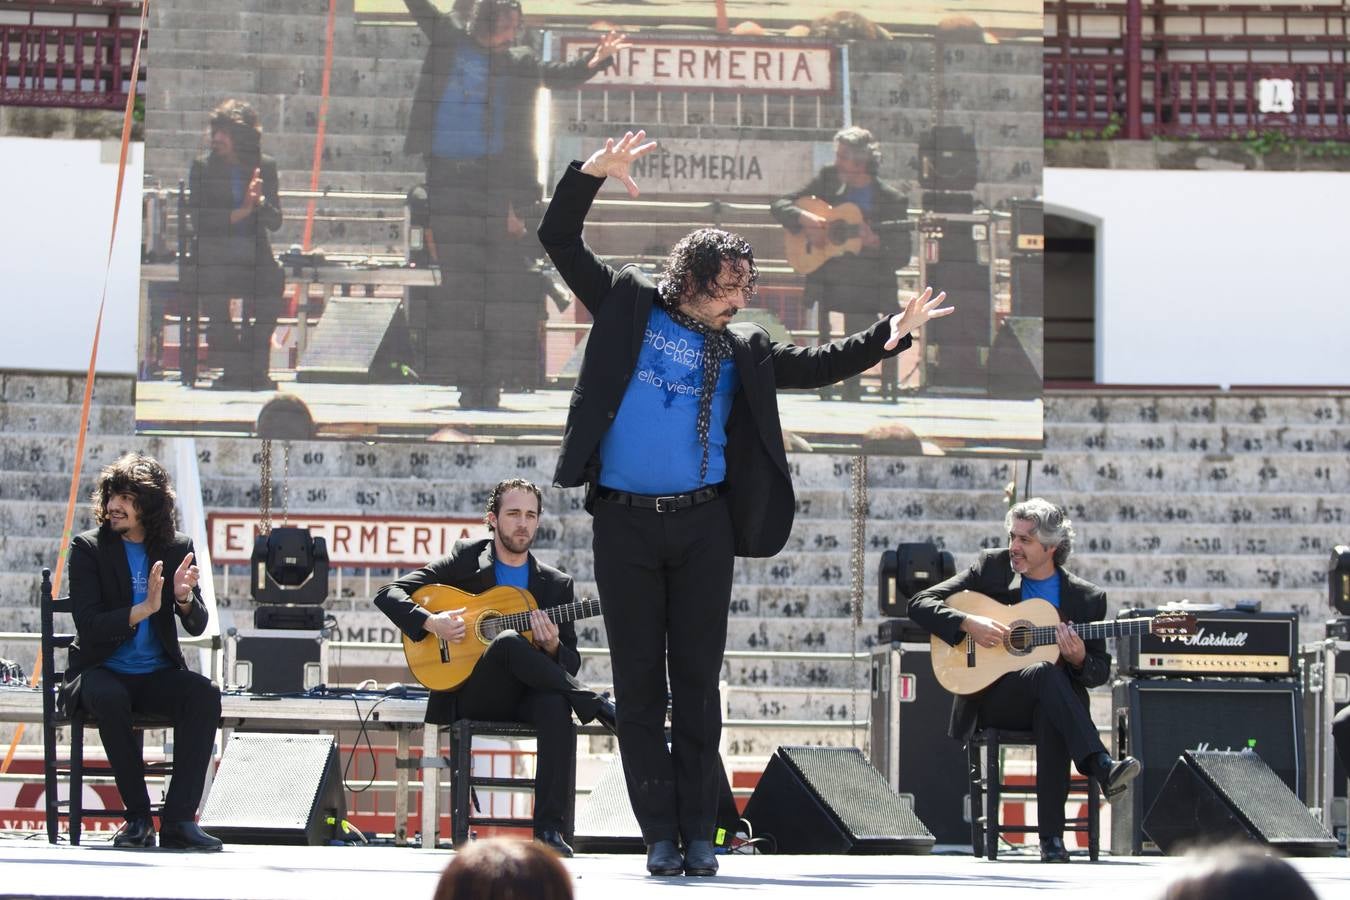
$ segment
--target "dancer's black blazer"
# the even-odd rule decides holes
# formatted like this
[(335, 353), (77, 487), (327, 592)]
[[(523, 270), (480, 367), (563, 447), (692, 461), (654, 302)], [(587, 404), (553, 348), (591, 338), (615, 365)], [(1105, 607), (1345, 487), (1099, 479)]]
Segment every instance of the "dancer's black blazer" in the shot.
[[(729, 330), (740, 381), (727, 425), (726, 488), (736, 536), (735, 553), (740, 556), (770, 557), (785, 545), (794, 519), (795, 501), (777, 404), (777, 388), (814, 388), (832, 384), (862, 372), (911, 346), (907, 334), (891, 352), (883, 348), (889, 336), (889, 319), (884, 318), (868, 330), (816, 348), (772, 341), (764, 328), (750, 323), (732, 325)], [(598, 447), (618, 410), (634, 368), (657, 290), (653, 282), (633, 265), (617, 270), (598, 259), (582, 238), (583, 221), (604, 179), (585, 175), (575, 160), (561, 179), (538, 230), (540, 240), (561, 275), (594, 318), (578, 380), (572, 396), (554, 479), (562, 487), (588, 486), (587, 509), (593, 507), (600, 466)]]

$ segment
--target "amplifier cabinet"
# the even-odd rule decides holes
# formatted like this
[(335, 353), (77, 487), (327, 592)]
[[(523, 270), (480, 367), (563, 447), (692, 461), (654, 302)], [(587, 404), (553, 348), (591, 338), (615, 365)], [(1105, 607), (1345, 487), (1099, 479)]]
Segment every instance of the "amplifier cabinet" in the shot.
[(1350, 701), (1350, 641), (1331, 639), (1306, 645), (1300, 654), (1300, 673), (1303, 692), (1304, 740), (1307, 753), (1306, 776), (1306, 796), (1309, 806), (1319, 813), (1323, 825), (1340, 839), (1345, 840), (1347, 828), (1347, 775), (1336, 756), (1330, 733), (1331, 721)]
[[(1123, 675), (1150, 677), (1292, 678), (1297, 676), (1298, 615), (1290, 612), (1247, 613), (1231, 610), (1197, 612), (1197, 633), (1182, 638), (1168, 639), (1149, 634), (1124, 637), (1118, 642), (1119, 672)], [(1164, 610), (1131, 610), (1130, 614), (1152, 615)]]
[(947, 735), (953, 696), (939, 685), (932, 671), (930, 645), (926, 643), (885, 643), (871, 652), (870, 762), (898, 794), (912, 796), (914, 811), (940, 844), (969, 844), (971, 839), (968, 808), (969, 803), (965, 756), (959, 744)]
[(1298, 683), (1237, 680), (1122, 679), (1113, 686), (1114, 751), (1117, 755), (1130, 754), (1142, 760), (1143, 772), (1120, 802), (1113, 804), (1111, 814), (1111, 852), (1116, 855), (1135, 855), (1156, 849), (1150, 841), (1146, 844), (1141, 825), (1173, 767), (1184, 750), (1203, 751), (1252, 749), (1301, 800), (1305, 795), (1301, 689)]

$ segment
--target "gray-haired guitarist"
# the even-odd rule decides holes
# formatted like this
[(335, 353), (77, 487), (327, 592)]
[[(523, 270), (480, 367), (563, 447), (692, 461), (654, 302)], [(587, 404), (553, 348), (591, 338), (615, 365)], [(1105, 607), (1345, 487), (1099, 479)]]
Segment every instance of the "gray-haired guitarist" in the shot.
[(1007, 606), (1039, 597), (1058, 609), (1055, 639), (1059, 652), (1059, 662), (1041, 662), (1000, 677), (984, 691), (955, 698), (949, 735), (964, 742), (981, 726), (1033, 731), (1036, 735), (1038, 828), (1042, 862), (1067, 862), (1069, 857), (1062, 838), (1071, 761), (1080, 773), (1098, 778), (1108, 799), (1119, 797), (1142, 768), (1135, 758), (1111, 759), (1089, 714), (1087, 689), (1107, 683), (1112, 662), (1103, 637), (1081, 638), (1072, 623), (1091, 623), (1106, 619), (1105, 591), (1063, 568), (1075, 538), (1072, 523), (1062, 508), (1038, 497), (1014, 505), (1006, 515), (1009, 549), (984, 552), (970, 569), (913, 597), (909, 609), (910, 618), (949, 645), (994, 648), (1004, 644), (1013, 629), (993, 616), (961, 611), (945, 601), (961, 592), (974, 591)]
[[(500, 481), (489, 497), (485, 516), (492, 539), (458, 542), (451, 554), (379, 589), (374, 602), (413, 642), (425, 642), (445, 649), (448, 657), (463, 651), (477, 655), (470, 675), (453, 691), (432, 691), (425, 720), (428, 724), (451, 725), (451, 717), (526, 722), (538, 730), (534, 825), (535, 838), (564, 857), (573, 855), (563, 835), (569, 775), (563, 767), (568, 741), (576, 740), (570, 724), (573, 711), (584, 724), (596, 720), (613, 732), (615, 717), (613, 704), (575, 679), (581, 665), (570, 617), (555, 622), (548, 611), (574, 606), (572, 577), (535, 559), (529, 551), (537, 532), (543, 500), (539, 488), (522, 478)], [(469, 627), (469, 604), (448, 608), (434, 608), (427, 601), (439, 584), (473, 595), (513, 587), (504, 593), (526, 593), (538, 603), (521, 620), (522, 627), (495, 632), (484, 647), (476, 647), (483, 629)]]

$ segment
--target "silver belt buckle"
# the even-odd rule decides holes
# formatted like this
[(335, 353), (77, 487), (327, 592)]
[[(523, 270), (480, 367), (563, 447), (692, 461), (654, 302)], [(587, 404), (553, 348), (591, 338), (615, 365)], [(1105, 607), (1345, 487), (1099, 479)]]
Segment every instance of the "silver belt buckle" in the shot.
[(676, 496), (661, 496), (656, 498), (655, 503), (655, 508), (658, 513), (665, 513), (675, 511), (679, 508), (675, 505), (679, 498)]

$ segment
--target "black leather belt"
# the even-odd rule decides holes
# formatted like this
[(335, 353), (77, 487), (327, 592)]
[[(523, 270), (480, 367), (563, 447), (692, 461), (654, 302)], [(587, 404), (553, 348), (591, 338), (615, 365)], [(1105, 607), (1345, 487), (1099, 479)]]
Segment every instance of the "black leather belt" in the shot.
[(671, 512), (696, 506), (715, 499), (722, 494), (722, 485), (718, 484), (683, 493), (657, 496), (636, 494), (602, 487), (598, 489), (598, 497), (602, 500), (629, 506), (634, 508), (647, 509), (662, 513)]

